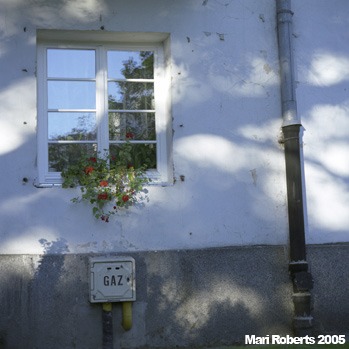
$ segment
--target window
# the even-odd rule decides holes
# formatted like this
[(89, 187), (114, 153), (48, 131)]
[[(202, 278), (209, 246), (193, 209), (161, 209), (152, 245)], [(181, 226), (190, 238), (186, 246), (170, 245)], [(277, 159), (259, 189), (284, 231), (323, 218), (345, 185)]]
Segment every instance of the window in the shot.
[(89, 43), (90, 35), (79, 35), (69, 42), (61, 39), (64, 33), (52, 35), (47, 31), (38, 34), (38, 152), (39, 184), (61, 183), (60, 171), (66, 166), (85, 154), (92, 156), (104, 155), (105, 151), (117, 158), (119, 146), (127, 140), (133, 145), (132, 165), (136, 167), (144, 165), (148, 168), (147, 173), (154, 182), (164, 183), (169, 182), (171, 174), (169, 159), (170, 151), (170, 118), (168, 72), (165, 56), (164, 41), (152, 43), (149, 36), (144, 44), (118, 42), (118, 36), (114, 37), (109, 33), (107, 39), (102, 35), (98, 36), (98, 42)]

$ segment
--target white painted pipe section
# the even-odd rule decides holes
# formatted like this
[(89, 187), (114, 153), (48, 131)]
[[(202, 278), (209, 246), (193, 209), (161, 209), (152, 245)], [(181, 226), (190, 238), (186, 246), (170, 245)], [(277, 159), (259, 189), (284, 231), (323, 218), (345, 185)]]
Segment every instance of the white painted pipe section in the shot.
[(292, 19), (293, 13), (291, 10), (291, 0), (276, 0), (277, 21), (278, 39), (279, 58), (280, 64), (281, 92), (283, 126), (296, 125), (300, 125), (301, 122), (297, 114), (297, 109), (295, 88), (294, 67), (292, 45)]

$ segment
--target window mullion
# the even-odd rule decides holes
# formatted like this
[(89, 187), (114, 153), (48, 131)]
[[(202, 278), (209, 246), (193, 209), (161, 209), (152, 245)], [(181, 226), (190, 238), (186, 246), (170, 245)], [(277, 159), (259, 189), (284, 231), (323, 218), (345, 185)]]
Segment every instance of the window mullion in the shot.
[(105, 150), (109, 150), (109, 141), (108, 118), (108, 103), (107, 80), (107, 57), (106, 50), (101, 46), (96, 49), (96, 113), (98, 128), (98, 150), (103, 156)]
[(38, 67), (39, 67), (37, 76), (38, 80), (38, 106), (39, 110), (38, 135), (38, 162), (42, 164), (39, 172), (39, 182), (45, 182), (48, 171), (48, 122), (47, 115), (48, 111), (47, 98), (47, 52), (46, 47), (40, 45), (38, 52)]

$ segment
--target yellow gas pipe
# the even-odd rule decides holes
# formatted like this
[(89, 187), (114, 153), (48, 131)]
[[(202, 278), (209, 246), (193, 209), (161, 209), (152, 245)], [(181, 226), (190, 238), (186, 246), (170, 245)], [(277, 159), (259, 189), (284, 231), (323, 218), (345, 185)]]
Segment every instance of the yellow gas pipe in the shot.
[(112, 303), (108, 302), (102, 304), (103, 311), (107, 312), (111, 312), (112, 310)]
[[(132, 302), (122, 302), (122, 326), (126, 332), (132, 328)], [(103, 311), (108, 313), (108, 312), (112, 313), (112, 303), (108, 302), (102, 304)]]
[(122, 326), (126, 332), (132, 328), (132, 302), (122, 302)]

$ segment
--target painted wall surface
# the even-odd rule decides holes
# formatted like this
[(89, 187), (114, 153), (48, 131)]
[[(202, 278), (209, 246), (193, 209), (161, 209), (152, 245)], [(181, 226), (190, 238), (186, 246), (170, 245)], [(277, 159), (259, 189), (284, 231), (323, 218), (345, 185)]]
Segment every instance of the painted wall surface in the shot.
[(294, 13), (294, 39), (295, 57), (298, 85), (297, 92), (298, 112), (304, 126), (304, 150), (308, 224), (307, 243), (322, 243), (348, 241), (349, 233), (349, 217), (348, 213), (349, 199), (349, 49), (348, 17), (349, 5), (347, 1), (336, 0), (330, 2), (322, 0), (318, 1), (308, 1), (292, 0), (292, 7)]
[[(85, 2), (77, 1), (31, 1), (29, 7), (27, 1), (0, 0), (1, 9), (0, 16), (0, 124), (1, 194), (0, 201), (1, 239), (0, 254), (43, 253), (51, 246), (50, 253), (78, 253), (211, 247), (216, 246), (262, 244), (286, 244), (288, 239), (284, 161), (284, 153), (279, 141), (281, 125), (277, 43), (274, 0), (225, 1), (179, 0), (123, 1), (93, 0)], [(132, 209), (121, 213), (107, 224), (95, 220), (90, 213), (90, 207), (69, 202), (76, 192), (60, 188), (38, 189), (32, 184), (37, 176), (36, 157), (37, 153), (36, 132), (37, 123), (36, 88), (36, 29), (91, 30), (100, 31), (103, 25), (105, 31), (120, 32), (170, 32), (172, 68), (173, 164), (176, 182), (168, 187), (149, 187), (149, 203), (143, 208)], [(182, 174), (186, 180), (178, 180)]]
[[(242, 341), (245, 334), (292, 333), (292, 289), (288, 273), (288, 232), (284, 152), (280, 140), (281, 116), (279, 71), (274, 0), (146, 0), (96, 0), (84, 1), (46, 0), (40, 1), (0, 0), (0, 267), (3, 280), (0, 284), (0, 303), (5, 305), (0, 317), (0, 347), (22, 347), (29, 343), (39, 348), (70, 346), (100, 347), (102, 334), (100, 307), (88, 302), (88, 258), (95, 255), (133, 255), (137, 265), (137, 299), (134, 303), (134, 328), (126, 334), (121, 328), (115, 330), (115, 343), (129, 348), (231, 344)], [(149, 186), (149, 202), (144, 208), (133, 208), (114, 216), (108, 224), (93, 219), (90, 207), (70, 203), (77, 191), (59, 188), (36, 188), (33, 184), (37, 176), (36, 29), (100, 30), (112, 32), (164, 32), (170, 34), (174, 184), (165, 187)], [(315, 333), (345, 334), (348, 328), (348, 305), (346, 292), (348, 244), (315, 246), (315, 244), (348, 241), (349, 165), (348, 161), (349, 99), (348, 93), (349, 65), (347, 1), (293, 0), (294, 21), (293, 36), (296, 67), (298, 111), (305, 127), (303, 148), (305, 161), (307, 236), (309, 265), (315, 280), (313, 293)], [(113, 318), (120, 322), (120, 307), (115, 306)]]

